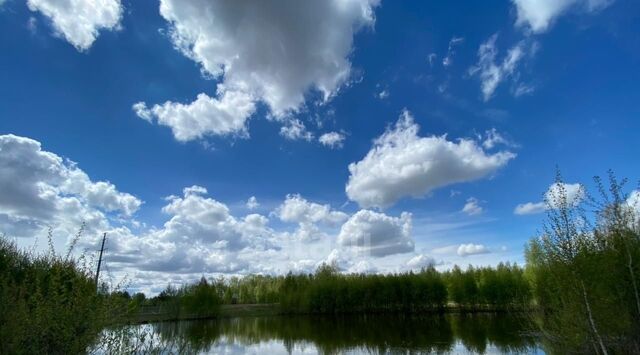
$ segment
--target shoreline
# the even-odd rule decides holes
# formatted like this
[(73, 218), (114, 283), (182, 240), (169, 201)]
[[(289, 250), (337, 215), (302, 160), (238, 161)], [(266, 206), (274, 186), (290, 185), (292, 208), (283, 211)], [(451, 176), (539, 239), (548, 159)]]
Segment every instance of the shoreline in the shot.
[(469, 307), (452, 304), (448, 304), (442, 308), (430, 309), (409, 312), (397, 311), (365, 312), (318, 313), (296, 312), (282, 312), (278, 303), (271, 303), (269, 304), (245, 304), (221, 305), (218, 313), (213, 315), (203, 315), (181, 314), (177, 316), (173, 316), (166, 313), (141, 313), (137, 314), (129, 320), (129, 324), (144, 324), (166, 322), (188, 321), (195, 320), (208, 320), (224, 318), (247, 317), (285, 316), (306, 315), (345, 315), (368, 314), (400, 314), (409, 315), (432, 314), (459, 313), (479, 314), (482, 313), (521, 313), (529, 311), (535, 311), (537, 307), (515, 307), (509, 308), (490, 306), (477, 306)]

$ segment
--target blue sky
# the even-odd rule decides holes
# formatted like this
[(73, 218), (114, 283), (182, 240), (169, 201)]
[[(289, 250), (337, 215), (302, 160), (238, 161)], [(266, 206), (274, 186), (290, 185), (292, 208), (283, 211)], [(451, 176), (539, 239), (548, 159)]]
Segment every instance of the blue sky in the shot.
[[(640, 4), (630, 0), (596, 0), (461, 2), (406, 2), (350, 0), (311, 4), (292, 1), (247, 5), (224, 1), (103, 1), (100, 6), (89, 0), (69, 4), (58, 0), (0, 0), (0, 136), (0, 227), (24, 247), (45, 236), (50, 225), (60, 249), (83, 221), (87, 224), (82, 246), (92, 252), (102, 231), (110, 232), (112, 274), (130, 277), (135, 288), (153, 292), (171, 282), (180, 282), (208, 274), (282, 273), (291, 270), (309, 271), (323, 261), (338, 263), (345, 271), (403, 271), (433, 262), (443, 269), (458, 264), (495, 264), (501, 261), (523, 262), (523, 246), (539, 229), (545, 214), (541, 202), (559, 166), (568, 184), (583, 183), (590, 188), (592, 175), (605, 175), (607, 168), (634, 181), (638, 178), (640, 92), (635, 88), (640, 80)], [(245, 202), (253, 195), (259, 206), (250, 209)]]

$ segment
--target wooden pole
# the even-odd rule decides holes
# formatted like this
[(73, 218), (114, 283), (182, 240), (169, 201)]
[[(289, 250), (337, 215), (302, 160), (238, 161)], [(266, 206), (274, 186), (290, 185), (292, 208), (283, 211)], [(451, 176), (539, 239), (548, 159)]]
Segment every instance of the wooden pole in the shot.
[(107, 233), (105, 232), (103, 235), (102, 243), (100, 251), (98, 265), (97, 264), (97, 269), (95, 277), (95, 281), (96, 289), (98, 289), (98, 283), (101, 265), (103, 254), (106, 237)]

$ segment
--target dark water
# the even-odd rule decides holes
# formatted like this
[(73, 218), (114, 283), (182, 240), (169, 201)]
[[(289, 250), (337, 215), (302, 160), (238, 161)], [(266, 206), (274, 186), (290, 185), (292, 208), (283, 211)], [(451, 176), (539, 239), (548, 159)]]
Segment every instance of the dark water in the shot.
[(378, 354), (451, 353), (456, 354), (479, 353), (540, 354), (544, 352), (539, 348), (535, 338), (529, 335), (525, 319), (512, 315), (477, 314), (471, 315), (448, 314), (421, 316), (347, 316), (343, 317), (293, 316), (245, 318), (198, 321), (187, 321), (146, 325), (156, 338), (167, 345), (167, 352), (229, 354), (296, 354), (300, 353), (319, 354)]

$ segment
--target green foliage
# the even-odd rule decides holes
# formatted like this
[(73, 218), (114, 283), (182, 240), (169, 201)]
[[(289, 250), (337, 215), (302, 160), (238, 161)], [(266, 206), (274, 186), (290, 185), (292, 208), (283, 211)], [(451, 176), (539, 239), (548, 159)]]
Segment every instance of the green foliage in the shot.
[(184, 309), (189, 315), (197, 317), (208, 317), (216, 315), (218, 313), (220, 304), (220, 298), (216, 289), (215, 285), (210, 285), (203, 276), (198, 284), (185, 287), (180, 291), (181, 300), (181, 304)]
[(506, 263), (501, 263), (495, 268), (486, 267), (480, 268), (474, 268), (470, 266), (464, 271), (457, 266), (443, 275), (447, 285), (451, 301), (466, 309), (479, 309), (506, 310), (514, 308), (521, 309), (530, 305), (532, 298), (531, 288), (523, 269), (514, 264)]
[(640, 281), (640, 231), (634, 206), (629, 206), (627, 196), (622, 193), (624, 181), (617, 181), (610, 172), (608, 188), (596, 177), (600, 194), (598, 198), (587, 195), (583, 203), (576, 203), (568, 199), (559, 174), (557, 180), (559, 188), (555, 195), (548, 197), (548, 218), (542, 235), (530, 242), (526, 249), (527, 269), (526, 274), (531, 282), (536, 300), (543, 308), (541, 330), (550, 344), (557, 352), (640, 353), (640, 300), (637, 286)]
[(224, 304), (257, 304), (278, 303), (279, 292), (283, 279), (282, 277), (278, 277), (261, 275), (248, 275), (241, 278), (234, 277), (226, 280), (221, 278), (214, 281), (216, 288)]
[(67, 256), (63, 258), (52, 253), (44, 255), (34, 255), (18, 250), (15, 244), (2, 237), (0, 243), (0, 353), (27, 354), (43, 353), (52, 354), (84, 353), (88, 346), (97, 340), (100, 332), (112, 320), (110, 315), (118, 309), (117, 304), (111, 298), (98, 294), (91, 271), (85, 266)]
[(386, 275), (369, 275), (359, 274), (343, 275), (338, 273), (336, 269), (330, 266), (322, 265), (314, 275), (294, 275), (290, 273), (285, 278), (280, 293), (280, 305), (284, 312), (322, 313), (403, 312), (413, 312), (442, 309), (446, 305), (447, 297), (446, 287), (439, 273), (432, 268), (426, 269), (419, 273), (410, 273)]

